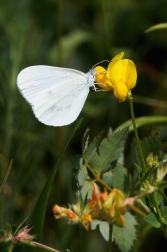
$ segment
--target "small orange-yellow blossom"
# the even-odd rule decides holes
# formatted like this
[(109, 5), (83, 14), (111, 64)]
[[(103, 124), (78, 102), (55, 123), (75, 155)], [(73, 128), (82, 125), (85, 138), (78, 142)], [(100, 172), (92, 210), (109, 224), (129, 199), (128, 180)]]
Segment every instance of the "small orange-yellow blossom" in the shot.
[(125, 100), (128, 95), (128, 93), (131, 89), (135, 87), (137, 79), (137, 73), (135, 65), (132, 60), (126, 59), (122, 59), (125, 53), (121, 52), (112, 59), (108, 66), (107, 70), (104, 68), (100, 66), (95, 67), (94, 69), (96, 73), (96, 77), (95, 81), (103, 90), (108, 91), (113, 90), (116, 97), (121, 103)]
[(129, 198), (125, 199), (125, 198), (121, 191), (115, 188), (114, 188), (109, 194), (105, 188), (103, 192), (99, 192), (97, 185), (93, 182), (93, 186), (94, 188), (92, 194), (92, 199), (88, 201), (84, 208), (81, 210), (79, 200), (76, 205), (72, 205), (71, 208), (66, 208), (55, 205), (53, 208), (53, 212), (55, 216), (56, 220), (57, 219), (61, 217), (67, 217), (69, 221), (75, 223), (80, 222), (88, 231), (91, 227), (91, 223), (92, 219), (100, 219), (100, 220), (114, 223), (119, 226), (123, 227), (125, 224), (124, 215), (128, 206), (133, 205), (134, 200), (132, 199), (134, 198)]

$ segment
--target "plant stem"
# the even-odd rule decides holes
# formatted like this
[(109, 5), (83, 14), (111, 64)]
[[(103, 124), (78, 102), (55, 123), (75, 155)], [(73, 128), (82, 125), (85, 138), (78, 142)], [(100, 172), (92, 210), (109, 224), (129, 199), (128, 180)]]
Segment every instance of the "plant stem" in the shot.
[(12, 242), (11, 242), (9, 247), (8, 252), (12, 252), (15, 244)]
[(47, 251), (52, 252), (61, 252), (57, 250), (52, 248), (40, 243), (32, 241), (31, 244), (36, 247), (44, 249)]
[(163, 218), (161, 214), (160, 210), (156, 201), (155, 195), (154, 191), (151, 195), (154, 205), (154, 206), (156, 210), (156, 212), (158, 219), (162, 226), (165, 232), (164, 233), (164, 234), (167, 239), (167, 229), (165, 224), (163, 220)]
[(133, 99), (131, 93), (131, 91), (129, 91), (128, 100), (129, 98), (130, 105), (130, 109), (132, 121), (133, 127), (134, 128), (134, 132), (135, 136), (138, 149), (141, 159), (143, 167), (143, 170), (146, 172), (147, 169), (146, 166), (142, 150), (138, 134), (136, 125), (134, 112), (133, 103)]
[(111, 188), (99, 177), (98, 176), (96, 173), (97, 172), (94, 172), (90, 165), (86, 162), (85, 164), (88, 169), (93, 175), (94, 176), (96, 181), (97, 181), (107, 189), (110, 191), (113, 189)]
[(112, 252), (112, 234), (113, 226), (111, 223), (109, 227), (110, 228), (109, 233), (109, 252)]
[(163, 197), (166, 202), (167, 202), (167, 197), (163, 191), (159, 189), (158, 190), (158, 191)]

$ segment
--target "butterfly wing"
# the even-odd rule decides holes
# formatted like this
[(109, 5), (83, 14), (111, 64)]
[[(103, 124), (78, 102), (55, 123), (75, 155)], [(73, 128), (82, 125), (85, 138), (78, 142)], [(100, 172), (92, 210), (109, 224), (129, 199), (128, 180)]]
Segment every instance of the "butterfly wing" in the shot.
[(63, 68), (48, 66), (40, 65), (36, 65), (38, 66), (34, 66), (28, 67), (22, 70), (19, 74), (17, 78), (17, 85), (20, 91), (27, 101), (32, 105), (34, 104), (34, 101), (39, 94), (48, 89), (55, 86), (62, 86), (67, 84), (67, 79), (69, 81), (78, 77), (82, 79), (82, 78), (85, 79), (86, 74), (74, 69)]
[(59, 87), (56, 86), (51, 88), (46, 91), (45, 91), (38, 96), (34, 102), (33, 110), (35, 115), (39, 120), (45, 124), (55, 126), (60, 126), (67, 125), (73, 122), (78, 116), (82, 109), (86, 99), (89, 92), (89, 87), (84, 83), (78, 80), (74, 80), (72, 81), (67, 83), (67, 85), (63, 87), (59, 86)]
[(60, 68), (56, 67), (44, 66), (33, 66), (25, 69), (18, 74), (17, 84), (20, 90), (23, 95), (32, 106), (35, 115), (39, 120), (45, 124), (55, 126), (60, 126), (67, 125), (73, 122), (78, 116), (84, 104), (86, 99), (89, 92), (89, 88), (87, 84), (87, 75), (79, 71), (72, 69)]

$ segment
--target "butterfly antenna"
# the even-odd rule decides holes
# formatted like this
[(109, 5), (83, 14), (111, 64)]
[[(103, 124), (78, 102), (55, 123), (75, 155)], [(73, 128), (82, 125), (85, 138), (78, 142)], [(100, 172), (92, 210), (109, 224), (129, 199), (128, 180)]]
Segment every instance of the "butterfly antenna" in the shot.
[(95, 64), (92, 68), (93, 69), (99, 64), (100, 64), (107, 61), (109, 64), (110, 60), (103, 60)]

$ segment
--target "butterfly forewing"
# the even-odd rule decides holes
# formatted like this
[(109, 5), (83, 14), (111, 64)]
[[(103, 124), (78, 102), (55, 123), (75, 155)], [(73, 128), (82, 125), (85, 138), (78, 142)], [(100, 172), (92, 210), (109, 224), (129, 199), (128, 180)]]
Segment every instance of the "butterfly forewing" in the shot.
[[(89, 92), (89, 86), (91, 86), (90, 82), (88, 86), (88, 74), (83, 73), (77, 70), (57, 67), (45, 66), (33, 66), (26, 68), (19, 73), (17, 80), (17, 84), (22, 94), (31, 105), (35, 115), (39, 120), (45, 124), (55, 126), (61, 126), (69, 124), (73, 122), (78, 116), (83, 106)], [(92, 79), (92, 87), (93, 85), (93, 77)]]
[(36, 117), (42, 122), (47, 125), (60, 126), (67, 125), (73, 122), (78, 116), (82, 109), (86, 99), (89, 92), (89, 87), (77, 80), (73, 80), (73, 81), (67, 83), (68, 87), (68, 88), (64, 87), (62, 90), (62, 87), (56, 87), (49, 89), (38, 96), (34, 103), (33, 110)]
[(70, 82), (70, 79), (74, 79), (79, 76), (79, 77), (84, 79), (85, 81), (86, 75), (86, 74), (79, 71), (73, 69), (63, 68), (48, 66), (38, 65), (40, 66), (34, 66), (28, 67), (21, 71), (18, 76), (17, 81), (17, 83), (18, 87), (22, 94), (28, 102), (32, 105), (33, 105), (34, 101), (39, 94), (48, 89), (55, 86), (62, 86), (64, 89), (63, 84), (68, 79)]

